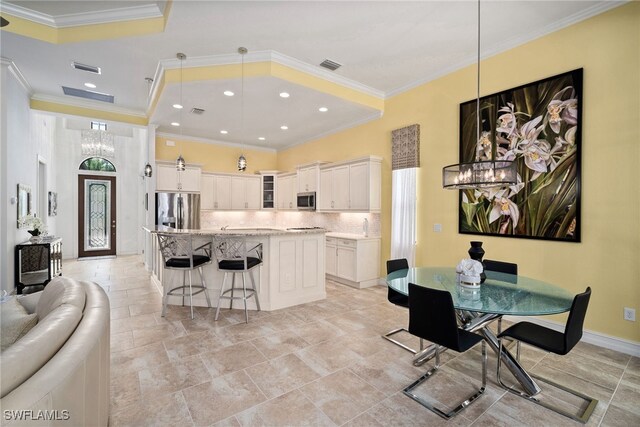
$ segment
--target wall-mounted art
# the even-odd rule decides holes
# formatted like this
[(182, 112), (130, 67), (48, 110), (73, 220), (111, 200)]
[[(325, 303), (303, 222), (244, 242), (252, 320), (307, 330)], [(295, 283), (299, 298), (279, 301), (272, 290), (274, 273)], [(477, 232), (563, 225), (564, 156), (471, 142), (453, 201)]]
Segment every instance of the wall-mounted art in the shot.
[(471, 162), (476, 160), (503, 159), (517, 161), (518, 183), (510, 187), (460, 191), (459, 233), (580, 242), (581, 223), (580, 219), (582, 100), (583, 69), (579, 69), (480, 98), (480, 139), (477, 135), (476, 99), (460, 105), (460, 162)]
[(17, 184), (17, 228), (23, 228), (27, 227), (26, 221), (29, 215), (31, 215), (33, 211), (32, 205), (31, 188), (30, 186), (21, 184)]
[(57, 193), (55, 192), (50, 192), (52, 191), (48, 192), (48, 215), (51, 216), (56, 216), (57, 214)]

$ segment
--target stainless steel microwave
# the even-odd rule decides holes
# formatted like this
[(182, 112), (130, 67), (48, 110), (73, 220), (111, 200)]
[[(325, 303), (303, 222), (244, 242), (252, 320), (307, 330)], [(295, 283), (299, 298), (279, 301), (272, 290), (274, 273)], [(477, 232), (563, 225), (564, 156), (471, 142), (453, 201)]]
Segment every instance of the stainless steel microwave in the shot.
[(304, 192), (297, 194), (297, 210), (316, 210), (316, 192)]

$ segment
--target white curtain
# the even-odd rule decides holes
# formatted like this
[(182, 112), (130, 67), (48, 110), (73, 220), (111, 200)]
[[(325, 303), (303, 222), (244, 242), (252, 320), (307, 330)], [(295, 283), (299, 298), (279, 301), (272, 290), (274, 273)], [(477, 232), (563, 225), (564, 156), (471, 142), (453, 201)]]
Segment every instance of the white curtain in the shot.
[(406, 258), (410, 266), (414, 266), (415, 260), (416, 228), (416, 184), (417, 168), (405, 168), (403, 169), (397, 169), (392, 171), (392, 217), (391, 240), (391, 259)]

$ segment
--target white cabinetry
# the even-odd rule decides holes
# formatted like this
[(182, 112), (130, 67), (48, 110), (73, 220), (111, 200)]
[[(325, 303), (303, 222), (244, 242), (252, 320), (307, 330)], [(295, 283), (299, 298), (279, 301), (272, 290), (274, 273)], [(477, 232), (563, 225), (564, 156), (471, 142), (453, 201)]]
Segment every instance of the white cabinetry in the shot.
[(297, 172), (297, 179), (298, 181), (297, 192), (317, 192), (318, 188), (319, 170), (319, 165), (314, 165), (312, 166), (302, 166), (298, 167)]
[(381, 207), (381, 158), (370, 156), (365, 158), (323, 166), (320, 170), (320, 180), (318, 202), (318, 210), (325, 211), (332, 211), (379, 212)]
[(260, 210), (261, 192), (261, 181), (259, 176), (238, 176), (222, 174), (203, 174), (201, 181), (201, 209), (206, 210)]
[(282, 174), (277, 177), (277, 210), (296, 210), (297, 208), (296, 198), (297, 190), (297, 185), (296, 174), (292, 173), (285, 174)]
[(342, 235), (335, 233), (327, 234), (325, 250), (326, 264), (325, 272), (329, 279), (358, 288), (370, 287), (376, 285), (379, 277), (380, 239), (376, 238), (353, 237), (348, 235)]
[(201, 171), (200, 167), (191, 166), (187, 166), (185, 171), (178, 172), (176, 168), (175, 164), (157, 164), (156, 171), (156, 191), (183, 192), (199, 192), (201, 183)]
[(260, 209), (261, 189), (261, 184), (260, 177), (233, 176), (231, 179), (231, 210), (256, 210)]

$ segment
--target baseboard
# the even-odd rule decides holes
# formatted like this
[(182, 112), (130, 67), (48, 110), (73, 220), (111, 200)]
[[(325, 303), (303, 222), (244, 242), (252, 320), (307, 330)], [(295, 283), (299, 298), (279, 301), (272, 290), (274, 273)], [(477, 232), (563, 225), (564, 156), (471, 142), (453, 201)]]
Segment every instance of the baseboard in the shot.
[[(640, 357), (640, 343), (592, 331), (583, 330), (583, 334), (582, 341), (601, 347), (638, 357)], [(547, 327), (560, 332), (564, 332), (565, 324), (553, 321), (542, 319), (538, 317), (508, 316), (504, 316), (504, 319), (512, 322), (525, 321)]]

